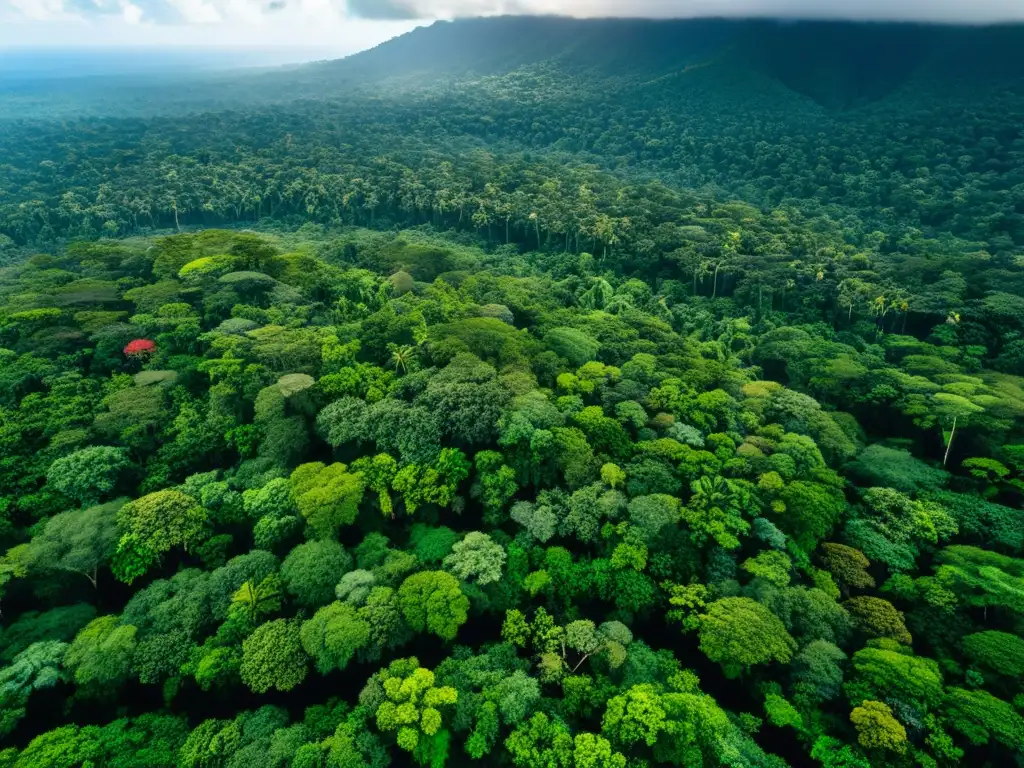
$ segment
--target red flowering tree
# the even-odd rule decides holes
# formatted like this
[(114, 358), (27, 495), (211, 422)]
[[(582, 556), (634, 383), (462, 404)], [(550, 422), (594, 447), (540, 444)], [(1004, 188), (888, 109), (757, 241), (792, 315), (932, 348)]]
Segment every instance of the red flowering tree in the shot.
[(146, 339), (134, 339), (125, 346), (123, 351), (126, 356), (133, 359), (143, 359), (155, 352), (156, 346), (152, 340)]

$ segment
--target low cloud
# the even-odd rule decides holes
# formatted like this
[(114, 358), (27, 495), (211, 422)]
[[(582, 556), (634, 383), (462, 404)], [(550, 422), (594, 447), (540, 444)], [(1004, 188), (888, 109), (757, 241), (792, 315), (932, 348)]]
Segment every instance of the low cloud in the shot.
[(968, 23), (1024, 22), (1024, 0), (0, 0), (0, 45), (31, 45), (40, 40), (47, 46), (94, 44), (109, 40), (125, 44), (146, 39), (175, 41), (200, 45), (298, 45), (328, 44), (346, 53), (368, 47), (431, 20), (503, 15), (562, 15), (580, 18), (613, 17), (655, 18), (746, 17), (802, 19), (905, 21)]
[(364, 18), (396, 18), (427, 19), (509, 14), (558, 14), (582, 18), (613, 17), (665, 18), (732, 17), (763, 17), (778, 18), (923, 21), (951, 23), (988, 23), (1024, 20), (1024, 0), (348, 0), (350, 12)]

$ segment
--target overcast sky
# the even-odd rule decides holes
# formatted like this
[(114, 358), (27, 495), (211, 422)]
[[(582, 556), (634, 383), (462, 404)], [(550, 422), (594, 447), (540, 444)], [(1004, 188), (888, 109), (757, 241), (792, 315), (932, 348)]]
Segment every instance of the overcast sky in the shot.
[(1024, 20), (1024, 0), (0, 0), (0, 47), (73, 46), (128, 46), (279, 47), (291, 49), (308, 45), (311, 58), (322, 58), (324, 50), (339, 55), (367, 48), (433, 19), (508, 13), (554, 13), (584, 17), (604, 16), (669, 17), (726, 16), (758, 16), (796, 18), (904, 20), (981, 23)]

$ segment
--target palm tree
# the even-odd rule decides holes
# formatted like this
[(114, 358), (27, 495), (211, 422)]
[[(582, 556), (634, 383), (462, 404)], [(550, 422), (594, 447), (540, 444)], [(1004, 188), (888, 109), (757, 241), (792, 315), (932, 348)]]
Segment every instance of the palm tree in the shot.
[(696, 281), (699, 279), (702, 288), (706, 277), (712, 275), (712, 270), (710, 269), (711, 263), (706, 260), (705, 261), (701, 261), (694, 271), (694, 284), (696, 289)]
[(602, 278), (595, 278), (592, 286), (579, 297), (580, 305), (588, 309), (604, 309), (612, 299), (614, 295), (614, 289), (608, 281)]
[(629, 296), (620, 294), (612, 297), (604, 306), (604, 310), (612, 314), (616, 314), (633, 308), (633, 304)]
[(263, 615), (271, 613), (279, 609), (281, 595), (276, 576), (271, 576), (264, 579), (257, 585), (252, 581), (246, 581), (235, 593), (232, 598), (232, 604), (242, 606), (251, 620), (256, 621)]
[(414, 362), (416, 354), (415, 348), (410, 345), (402, 345), (390, 344), (389, 348), (391, 352), (391, 357), (390, 362), (396, 371), (401, 371), (403, 374), (408, 372), (409, 365)]
[(700, 506), (704, 508), (712, 508), (729, 509), (733, 501), (733, 491), (727, 480), (720, 476), (712, 476), (704, 475), (694, 482), (691, 487), (693, 494), (691, 501), (695, 506)]

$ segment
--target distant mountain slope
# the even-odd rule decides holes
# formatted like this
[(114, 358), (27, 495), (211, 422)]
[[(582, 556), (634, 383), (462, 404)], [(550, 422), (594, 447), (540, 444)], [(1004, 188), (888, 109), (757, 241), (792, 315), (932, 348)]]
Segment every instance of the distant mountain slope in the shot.
[[(504, 161), (599, 167), (633, 183), (653, 180), (771, 208), (785, 206), (849, 225), (859, 239), (886, 237), (891, 247), (917, 237), (955, 235), (966, 242), (944, 247), (972, 253), (999, 253), (1024, 248), (1024, 56), (1024, 26), (977, 28), (898, 25), (705, 20), (701, 21), (587, 20), (506, 17), (433, 24), (350, 58), (261, 73), (219, 73), (154, 84), (153, 80), (113, 89), (97, 81), (87, 92), (56, 83), (53, 92), (0, 94), (0, 199), (21, 223), (17, 238), (40, 227), (30, 208), (46, 189), (58, 227), (71, 228), (75, 219), (64, 193), (89, 195), (77, 207), (107, 211), (112, 178), (124, 184), (119, 200), (144, 199), (137, 190), (186, 176), (203, 177), (214, 191), (227, 179), (251, 201), (286, 193), (295, 197), (308, 181), (312, 201), (353, 198), (336, 192), (355, 180), (373, 184), (396, 167), (433, 172), (449, 163), (464, 164), (470, 187), (492, 183)], [(355, 157), (374, 162), (354, 166)]]
[(342, 60), (312, 65), (304, 75), (337, 76), (337, 84), (364, 85), (396, 80), (416, 84), (507, 74), (523, 68), (552, 65), (567, 75), (634, 81), (646, 81), (712, 62), (729, 61), (774, 79), (828, 107), (847, 107), (875, 100), (909, 83), (941, 85), (940, 79), (1004, 82), (1024, 77), (1024, 26), (978, 28), (888, 24), (706, 20), (571, 19), (556, 17), (502, 17), (441, 22), (416, 30), (370, 50)]
[[(993, 92), (1024, 93), (1024, 25), (976, 28), (889, 24), (723, 20), (572, 19), (561, 17), (495, 17), (436, 22), (348, 58), (269, 70), (202, 73), (169, 66), (166, 72), (135, 73), (132, 77), (59, 78), (27, 85), (19, 78), (0, 76), (0, 121), (10, 117), (60, 117), (90, 114), (139, 116), (281, 104), (303, 99), (334, 100), (368, 96), (384, 100), (485, 87), (493, 97), (508, 93), (535, 99), (606, 100), (624, 88), (630, 95), (660, 102), (699, 99), (708, 110), (738, 101), (776, 110), (804, 109), (808, 99), (830, 111), (856, 108), (911, 91), (915, 100), (930, 96), (985, 105)], [(543, 88), (538, 88), (537, 74), (544, 75)]]

